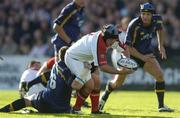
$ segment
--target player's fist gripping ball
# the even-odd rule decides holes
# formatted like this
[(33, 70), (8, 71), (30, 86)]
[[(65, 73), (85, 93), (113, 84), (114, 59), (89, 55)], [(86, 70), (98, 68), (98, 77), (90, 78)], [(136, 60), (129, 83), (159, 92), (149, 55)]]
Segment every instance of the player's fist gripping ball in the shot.
[(115, 68), (117, 69), (123, 67), (134, 70), (137, 70), (138, 66), (137, 62), (134, 60), (130, 58), (125, 56), (121, 53), (120, 53), (115, 50), (113, 50), (111, 56), (112, 63)]

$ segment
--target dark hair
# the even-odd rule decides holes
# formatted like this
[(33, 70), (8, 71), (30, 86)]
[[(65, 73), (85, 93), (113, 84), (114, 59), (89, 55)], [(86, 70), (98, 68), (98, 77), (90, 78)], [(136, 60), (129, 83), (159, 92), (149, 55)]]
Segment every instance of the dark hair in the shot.
[(103, 39), (108, 40), (106, 39), (114, 38), (112, 39), (117, 38), (118, 38), (118, 34), (119, 34), (118, 30), (116, 26), (112, 24), (107, 24), (109, 25), (104, 25), (102, 29), (102, 33)]

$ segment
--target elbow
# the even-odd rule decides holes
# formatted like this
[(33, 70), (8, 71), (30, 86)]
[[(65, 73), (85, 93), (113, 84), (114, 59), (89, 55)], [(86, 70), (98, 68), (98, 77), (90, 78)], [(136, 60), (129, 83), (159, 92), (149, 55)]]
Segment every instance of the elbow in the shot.
[(58, 24), (54, 23), (53, 28), (53, 29), (57, 34), (59, 32), (61, 28)]
[(99, 67), (101, 71), (105, 71), (106, 73), (106, 65), (100, 65)]

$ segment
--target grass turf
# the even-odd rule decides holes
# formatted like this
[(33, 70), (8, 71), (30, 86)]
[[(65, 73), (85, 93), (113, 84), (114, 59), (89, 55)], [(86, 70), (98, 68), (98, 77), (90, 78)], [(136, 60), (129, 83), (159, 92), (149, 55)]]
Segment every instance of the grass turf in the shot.
[[(165, 97), (165, 104), (174, 109), (175, 109), (175, 112), (171, 113), (159, 113), (157, 110), (157, 101), (156, 96), (154, 92), (131, 91), (130, 91), (116, 91), (111, 94), (104, 109), (107, 112), (111, 114), (105, 115), (90, 115), (90, 108), (82, 108), (82, 111), (86, 114), (84, 115), (64, 114), (41, 114), (37, 113), (27, 114), (22, 114), (21, 111), (8, 113), (0, 113), (0, 118), (40, 118), (38, 117), (45, 118), (55, 118), (60, 117), (64, 118), (71, 117), (83, 118), (87, 117), (96, 118), (103, 118), (120, 117), (124, 117), (131, 118), (129, 117), (138, 118), (140, 117), (149, 118), (176, 117), (180, 117), (180, 92), (166, 92)], [(17, 91), (1, 90), (0, 93), (0, 107), (2, 107), (7, 104), (18, 98), (19, 96)], [(73, 97), (72, 102), (74, 102), (74, 98)]]

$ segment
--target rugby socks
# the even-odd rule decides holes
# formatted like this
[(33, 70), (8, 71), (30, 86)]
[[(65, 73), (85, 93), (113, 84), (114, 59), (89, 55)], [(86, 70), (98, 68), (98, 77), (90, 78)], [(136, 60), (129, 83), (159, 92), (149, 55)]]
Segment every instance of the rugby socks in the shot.
[(91, 103), (92, 106), (91, 109), (92, 114), (94, 112), (98, 112), (99, 110), (98, 111), (99, 102), (100, 90), (97, 91), (93, 90), (90, 95)]
[(155, 89), (155, 91), (157, 95), (159, 106), (158, 105), (159, 108), (164, 107), (164, 98), (165, 86), (165, 82), (156, 82)]
[(109, 82), (106, 86), (106, 89), (102, 97), (103, 100), (106, 101), (107, 101), (108, 98), (110, 94), (113, 90), (114, 90), (111, 86)]
[(113, 89), (110, 84), (109, 82), (106, 86), (106, 90), (105, 91), (101, 97), (99, 103), (99, 111), (102, 111), (107, 100), (110, 94), (113, 90)]
[(85, 101), (88, 96), (87, 94), (87, 96), (83, 95), (81, 91), (80, 90), (77, 94), (77, 96), (75, 104), (73, 107), (74, 110), (81, 110), (81, 108)]
[(0, 112), (7, 112), (16, 111), (26, 107), (24, 98), (23, 98), (16, 100), (10, 104), (7, 105), (0, 109)]
[(46, 86), (48, 81), (50, 77), (50, 71), (46, 72), (37, 77), (33, 80), (28, 83), (28, 88), (29, 88), (36, 84), (41, 83), (45, 86)]

